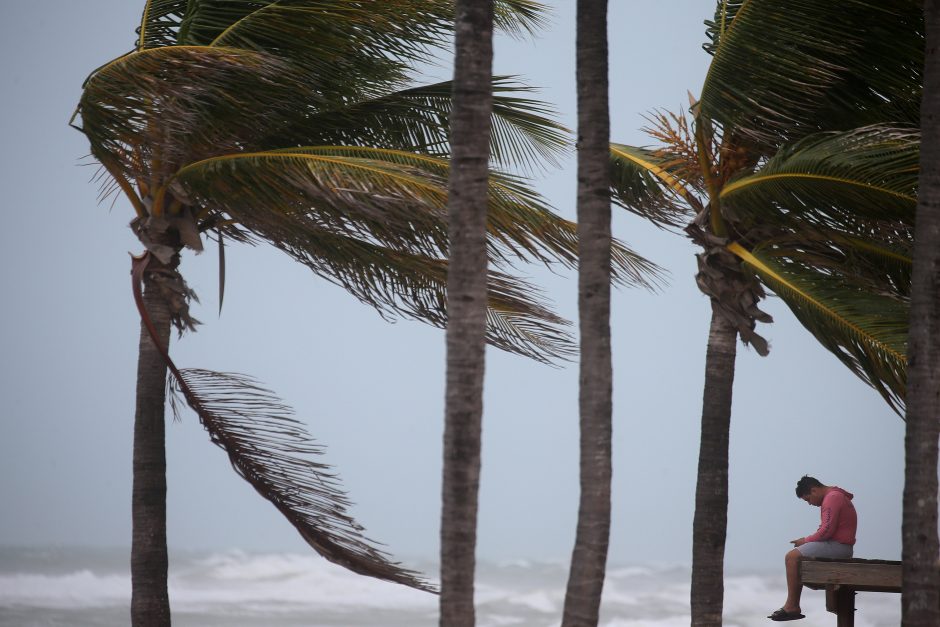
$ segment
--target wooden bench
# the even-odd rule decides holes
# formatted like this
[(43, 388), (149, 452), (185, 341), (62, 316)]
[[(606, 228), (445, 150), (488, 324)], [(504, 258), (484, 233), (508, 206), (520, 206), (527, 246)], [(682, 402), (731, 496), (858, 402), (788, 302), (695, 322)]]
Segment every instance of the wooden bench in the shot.
[(837, 627), (854, 627), (855, 597), (856, 591), (901, 593), (901, 562), (897, 561), (852, 559), (803, 558), (800, 562), (800, 576), (802, 585), (812, 589), (826, 591), (826, 608), (837, 615)]

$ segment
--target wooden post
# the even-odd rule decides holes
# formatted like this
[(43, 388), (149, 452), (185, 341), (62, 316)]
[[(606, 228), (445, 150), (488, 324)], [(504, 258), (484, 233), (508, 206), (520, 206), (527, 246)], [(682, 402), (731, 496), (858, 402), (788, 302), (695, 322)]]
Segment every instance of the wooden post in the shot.
[(853, 588), (841, 585), (828, 585), (826, 588), (826, 610), (837, 615), (837, 627), (854, 627), (855, 597), (856, 592)]

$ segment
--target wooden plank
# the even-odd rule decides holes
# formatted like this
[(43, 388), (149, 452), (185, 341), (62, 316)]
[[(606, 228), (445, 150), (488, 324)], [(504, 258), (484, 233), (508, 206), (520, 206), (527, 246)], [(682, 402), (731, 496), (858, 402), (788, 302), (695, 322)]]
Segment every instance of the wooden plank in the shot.
[(870, 560), (847, 560), (843, 561), (804, 559), (801, 563), (801, 579), (803, 584), (810, 588), (819, 589), (834, 585), (849, 587), (861, 591), (901, 592), (901, 566), (899, 562), (890, 562)]

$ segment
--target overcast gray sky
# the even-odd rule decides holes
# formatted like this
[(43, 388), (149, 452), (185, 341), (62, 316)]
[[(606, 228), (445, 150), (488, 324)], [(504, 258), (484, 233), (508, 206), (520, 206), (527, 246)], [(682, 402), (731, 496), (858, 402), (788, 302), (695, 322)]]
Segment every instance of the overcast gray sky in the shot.
[[(127, 227), (133, 213), (126, 201), (97, 203), (94, 166), (79, 166), (88, 146), (82, 135), (66, 126), (88, 72), (132, 47), (143, 1), (87, 0), (9, 4), (0, 20), (3, 98), (2, 133), (3, 227), (0, 231), (0, 400), (0, 545), (129, 545), (131, 443), (138, 321), (130, 290), (128, 253), (142, 250)], [(171, 347), (178, 365), (251, 373), (295, 407), (342, 477), (368, 534), (401, 558), (437, 557), (438, 546), (444, 355), (444, 332), (413, 322), (390, 324), (343, 292), (270, 249), (229, 247), (225, 310), (217, 317), (216, 251), (184, 258), (183, 271), (202, 299), (194, 314), (206, 324)], [(732, 568), (778, 567), (790, 539), (814, 531), (819, 513), (795, 498), (792, 487), (804, 472), (854, 491), (860, 518), (858, 556), (899, 559), (904, 426), (877, 395), (816, 344), (781, 303), (772, 297), (764, 305), (777, 321), (761, 331), (773, 343), (769, 358), (739, 348), (731, 439), (731, 493), (727, 563)], [(615, 234), (672, 272), (670, 285), (659, 294), (623, 289), (615, 294), (612, 313), (615, 379), (614, 506), (610, 563), (689, 563), (708, 303), (694, 285), (694, 248), (680, 236), (652, 228), (616, 209)], [(554, 370), (492, 349), (488, 352), (478, 553), (485, 559), (569, 559), (577, 508), (577, 364)], [(611, 0), (610, 12), (612, 136), (615, 141), (644, 144), (642, 113), (658, 107), (686, 108), (688, 89), (697, 95), (709, 58), (700, 48), (711, 3), (692, 0), (639, 3)], [(269, 504), (238, 478), (189, 413), (168, 428), (169, 543), (179, 549), (310, 550)], [(498, 39), (495, 71), (525, 76), (574, 128), (574, 1), (555, 1), (551, 27), (533, 43)], [(559, 212), (574, 218), (574, 159), (538, 183)], [(530, 268), (565, 316), (575, 315), (576, 277)], [(448, 78), (451, 69), (442, 66), (432, 78)]]

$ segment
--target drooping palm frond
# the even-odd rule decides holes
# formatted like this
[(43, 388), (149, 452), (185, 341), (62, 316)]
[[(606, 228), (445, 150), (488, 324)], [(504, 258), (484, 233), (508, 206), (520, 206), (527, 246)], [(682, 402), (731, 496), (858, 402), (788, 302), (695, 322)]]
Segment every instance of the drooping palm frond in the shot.
[(821, 133), (784, 147), (756, 172), (733, 180), (723, 187), (720, 195), (722, 212), (751, 224), (776, 224), (798, 229), (804, 224), (811, 229), (828, 228), (844, 232), (867, 221), (894, 222), (912, 227), (916, 207), (920, 136), (918, 131), (887, 126), (871, 126), (844, 132)]
[(748, 251), (736, 243), (727, 248), (742, 260), (744, 266), (750, 269), (787, 304), (806, 329), (810, 331), (825, 348), (831, 352), (861, 379), (877, 390), (896, 412), (902, 413), (906, 386), (906, 355), (908, 308), (906, 304), (894, 299), (850, 286), (828, 274), (812, 270), (795, 263), (769, 257), (758, 251)]
[(321, 461), (324, 451), (308, 434), (303, 423), (293, 418), (293, 411), (275, 395), (252, 379), (243, 375), (198, 369), (183, 369), (178, 372), (178, 385), (187, 403), (197, 414), (212, 441), (226, 452), (234, 470), (291, 523), (308, 544), (326, 559), (356, 573), (430, 592), (436, 591), (420, 574), (403, 568), (363, 535), (364, 528), (346, 511), (350, 503), (338, 478), (327, 464)]
[[(327, 465), (317, 460), (324, 451), (307, 433), (302, 423), (294, 419), (292, 410), (273, 394), (246, 376), (197, 369), (181, 370), (174, 363), (160, 339), (144, 302), (142, 285), (144, 274), (152, 259), (149, 252), (132, 260), (132, 292), (142, 321), (177, 387), (209, 433), (212, 441), (226, 451), (235, 470), (264, 498), (274, 505), (321, 556), (354, 572), (432, 592), (433, 588), (417, 573), (403, 569), (362, 535), (363, 528), (345, 511), (349, 502), (338, 480)], [(179, 407), (172, 395), (171, 406), (175, 414)]]
[(773, 0), (750, 0), (735, 7), (733, 19), (713, 50), (714, 56), (702, 89), (700, 105), (702, 115), (753, 139), (764, 154), (770, 154), (782, 144), (819, 131), (848, 129), (883, 122), (918, 124), (924, 39), (922, 8), (917, 0), (899, 0), (888, 3), (873, 3), (866, 0), (794, 0), (786, 3)]
[[(377, 98), (344, 104), (340, 107), (318, 111), (285, 131), (283, 135), (267, 139), (270, 147), (284, 147), (289, 144), (310, 145), (364, 145), (419, 152), (436, 156), (449, 155), (449, 119), (452, 103), (452, 82), (419, 86), (383, 95)], [(557, 163), (557, 157), (570, 148), (569, 132), (554, 119), (556, 112), (550, 106), (523, 96), (535, 90), (518, 82), (512, 77), (497, 76), (493, 78), (493, 102), (491, 148), (491, 156), (497, 166), (520, 165), (531, 171)]]
[(684, 159), (668, 155), (661, 151), (618, 144), (611, 144), (611, 190), (613, 200), (624, 208), (661, 226), (678, 227), (702, 208), (696, 187), (684, 177), (687, 163)]

